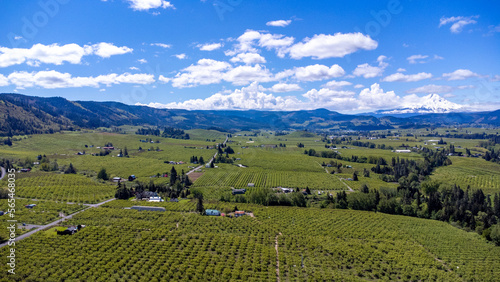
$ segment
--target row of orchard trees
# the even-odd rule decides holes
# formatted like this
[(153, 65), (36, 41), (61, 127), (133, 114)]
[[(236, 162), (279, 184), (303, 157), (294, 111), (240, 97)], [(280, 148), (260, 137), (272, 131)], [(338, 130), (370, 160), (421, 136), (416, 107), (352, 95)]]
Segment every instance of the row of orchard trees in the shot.
[(418, 188), (414, 188), (401, 186), (396, 189), (381, 188), (380, 190), (370, 189), (365, 185), (361, 188), (361, 193), (354, 193), (348, 194), (342, 191), (334, 197), (330, 196), (322, 203), (322, 207), (331, 207), (345, 209), (376, 211), (385, 213), (402, 215), (439, 220), (457, 224), (466, 230), (475, 231), (487, 239), (491, 240), (500, 246), (500, 194), (496, 193), (493, 197), (484, 195), (482, 190), (472, 190), (468, 187), (464, 190), (458, 186), (441, 185), (434, 181), (425, 181)]

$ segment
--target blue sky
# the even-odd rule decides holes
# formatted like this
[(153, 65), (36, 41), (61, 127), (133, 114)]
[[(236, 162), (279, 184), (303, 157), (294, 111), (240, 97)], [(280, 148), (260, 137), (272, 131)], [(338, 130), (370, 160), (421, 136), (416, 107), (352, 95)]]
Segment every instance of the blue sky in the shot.
[(44, 97), (59, 96), (72, 100), (114, 101), (165, 108), (206, 109), (246, 109), (291, 110), (325, 108), (345, 113), (367, 112), (384, 109), (425, 106), (459, 111), (500, 109), (500, 22), (499, 5), (494, 1), (317, 1), (265, 1), (231, 0), (182, 1), (148, 0), (47, 0), (22, 2), (5, 0), (1, 2), (0, 43), (0, 92), (13, 92)]

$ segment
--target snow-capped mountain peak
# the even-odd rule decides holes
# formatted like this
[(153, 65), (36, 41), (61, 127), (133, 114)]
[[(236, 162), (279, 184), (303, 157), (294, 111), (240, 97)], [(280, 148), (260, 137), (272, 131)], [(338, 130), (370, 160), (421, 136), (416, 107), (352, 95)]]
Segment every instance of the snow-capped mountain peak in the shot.
[(429, 94), (425, 96), (421, 97), (414, 95), (406, 96), (400, 107), (396, 109), (384, 110), (380, 110), (375, 113), (385, 115), (404, 114), (416, 114), (439, 113), (443, 113), (456, 112), (462, 110), (463, 106), (449, 101), (442, 97), (437, 94)]

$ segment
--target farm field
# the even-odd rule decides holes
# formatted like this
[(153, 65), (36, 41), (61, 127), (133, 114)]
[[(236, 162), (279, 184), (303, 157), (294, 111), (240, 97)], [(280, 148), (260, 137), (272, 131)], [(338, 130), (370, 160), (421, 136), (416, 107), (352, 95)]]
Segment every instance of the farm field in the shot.
[(500, 165), (491, 162), (487, 162), (482, 159), (476, 158), (453, 157), (452, 160), (453, 164), (449, 166), (438, 168), (433, 175), (432, 178), (444, 184), (455, 184), (460, 185), (464, 190), (468, 186), (473, 189), (482, 189), (487, 194), (491, 194), (500, 192)]
[[(151, 212), (122, 209), (131, 202), (116, 201), (103, 207), (89, 210), (74, 217), (68, 224), (82, 224), (88, 226), (73, 236), (53, 236), (43, 233), (38, 233), (18, 244), (18, 258), (24, 262), (18, 269), (15, 279), (26, 280), (76, 279), (97, 281), (134, 280), (220, 281), (224, 280), (247, 281), (277, 280), (277, 263), (281, 280), (386, 280), (437, 280), (441, 281), (474, 280), (491, 281), (500, 274), (500, 249), (489, 244), (477, 235), (460, 230), (441, 222), (361, 211), (308, 209), (280, 207), (263, 207), (252, 205), (238, 204), (238, 208), (252, 211), (255, 217), (246, 216), (235, 219), (216, 217), (203, 217), (189, 211), (194, 208), (194, 204), (170, 203), (180, 205), (179, 211)], [(1, 262), (5, 263), (6, 249), (1, 249)], [(1, 272), (2, 280), (6, 278), (7, 273)]]
[(96, 203), (113, 197), (116, 189), (115, 185), (104, 184), (85, 176), (81, 175), (54, 174), (48, 173), (42, 176), (21, 178), (17, 183), (18, 188), (16, 193), (19, 197), (31, 199), (39, 199), (56, 201), (66, 203), (66, 202), (79, 203)]
[(248, 183), (253, 183), (255, 187), (268, 188), (284, 187), (299, 188), (305, 188), (307, 187), (317, 189), (335, 190), (337, 189), (342, 190), (342, 184), (339, 183), (338, 178), (324, 172), (312, 172), (290, 171), (272, 171), (257, 169), (240, 168), (227, 165), (222, 165), (217, 169), (213, 169), (203, 174), (200, 178), (195, 181), (194, 187), (216, 186), (242, 188), (248, 187)]
[[(18, 243), (19, 276), (0, 275), (0, 280), (12, 279), (38, 281), (63, 280), (104, 281), (142, 280), (161, 281), (289, 281), (349, 281), (372, 280), (405, 281), (489, 281), (500, 275), (500, 249), (477, 233), (463, 230), (441, 221), (381, 213), (338, 209), (338, 198), (344, 191), (349, 196), (364, 195), (368, 197), (380, 190), (379, 198), (394, 193), (394, 203), (401, 203), (402, 194), (396, 194), (401, 183), (383, 181), (380, 175), (371, 170), (376, 164), (310, 156), (304, 150), (329, 151), (319, 135), (301, 132), (277, 136), (268, 131), (261, 131), (256, 137), (254, 132), (234, 133), (227, 143), (235, 152), (227, 155), (233, 163), (215, 163), (213, 168), (202, 166), (188, 190), (193, 194), (174, 202), (152, 202), (135, 200), (134, 195), (128, 200), (116, 200), (78, 214), (49, 231), (39, 232)], [(136, 128), (130, 128), (127, 134), (103, 132), (73, 132), (49, 135), (36, 135), (15, 142), (12, 147), (0, 146), (0, 151), (19, 164), (33, 163), (39, 155), (45, 155), (64, 169), (71, 163), (77, 170), (76, 174), (41, 171), (40, 165), (33, 165), (31, 172), (16, 173), (17, 219), (19, 223), (41, 225), (57, 220), (61, 213), (67, 215), (85, 207), (115, 197), (117, 183), (97, 179), (98, 170), (105, 168), (110, 177), (127, 177), (134, 174), (138, 180), (122, 182), (123, 187), (134, 188), (138, 183), (170, 186), (170, 177), (152, 177), (158, 174), (169, 174), (173, 166), (180, 175), (198, 166), (189, 162), (192, 156), (203, 157), (207, 162), (218, 150), (212, 146), (225, 140), (225, 133), (202, 130), (186, 130), (193, 138), (189, 140), (151, 137), (160, 143), (147, 143), (139, 141), (150, 137), (132, 134)], [(482, 159), (450, 156), (451, 165), (436, 167), (429, 178), (447, 186), (455, 183), (465, 189), (467, 185), (491, 195), (500, 192), (499, 165)], [(338, 144), (336, 151), (343, 157), (384, 158), (389, 164), (392, 158), (422, 162), (425, 158), (418, 152), (398, 153), (387, 150)], [(240, 196), (231, 196), (231, 188), (245, 188), (247, 199), (270, 192), (277, 200), (299, 194), (304, 201), (300, 209), (292, 199), (283, 207), (258, 205)], [(195, 193), (203, 193), (205, 209), (215, 209), (227, 213), (237, 209), (244, 210), (254, 215), (234, 219), (198, 215)], [(91, 156), (101, 150), (84, 146), (92, 143), (87, 140), (99, 140), (100, 145), (110, 142), (117, 148), (106, 156)], [(54, 230), (77, 225), (87, 226), (72, 236), (57, 236)], [(135, 211), (128, 208), (136, 205), (164, 207), (166, 212)], [(407, 141), (381, 139), (359, 141), (396, 146)], [(452, 143), (473, 148), (481, 141), (454, 139)], [(278, 194), (277, 187), (300, 189), (300, 193)], [(129, 157), (117, 157), (118, 151), (127, 147)], [(0, 249), (0, 262), (4, 263), (6, 249)], [(5, 200), (0, 200), (0, 210), (7, 209)], [(18, 236), (28, 231), (21, 228), (15, 232)], [(168, 200), (170, 196), (158, 190), (159, 195)], [(184, 164), (169, 164), (164, 161), (182, 161)], [(23, 208), (28, 204), (38, 204), (34, 209)], [(364, 185), (369, 187), (370, 194), (361, 191)], [(6, 230), (7, 223), (4, 219), (0, 226)], [(302, 196), (307, 187), (311, 194)], [(85, 149), (86, 155), (75, 154)], [(358, 180), (351, 180), (356, 171)], [(3, 231), (0, 236), (6, 238), (7, 232)]]

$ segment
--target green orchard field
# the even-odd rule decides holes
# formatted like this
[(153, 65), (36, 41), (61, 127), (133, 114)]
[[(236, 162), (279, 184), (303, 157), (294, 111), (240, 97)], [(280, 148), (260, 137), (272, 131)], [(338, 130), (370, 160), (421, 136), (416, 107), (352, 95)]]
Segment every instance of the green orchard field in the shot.
[[(236, 153), (228, 155), (235, 160), (233, 164), (217, 163), (215, 168), (202, 168), (194, 175), (191, 190), (202, 192), (205, 199), (204, 208), (229, 212), (237, 208), (253, 214), (235, 219), (197, 215), (195, 200), (182, 199), (178, 202), (153, 202), (130, 200), (116, 200), (78, 214), (58, 227), (82, 224), (88, 226), (71, 236), (56, 236), (54, 229), (37, 233), (17, 243), (18, 274), (9, 277), (5, 271), (0, 273), (0, 280), (7, 281), (274, 281), (357, 281), (375, 280), (396, 281), (493, 281), (500, 276), (500, 249), (476, 233), (465, 231), (440, 221), (379, 213), (325, 208), (318, 208), (327, 191), (334, 196), (338, 192), (357, 193), (365, 183), (370, 189), (397, 188), (399, 183), (386, 183), (370, 169), (376, 165), (309, 156), (303, 150), (329, 151), (319, 135), (307, 132), (294, 132), (276, 137), (271, 131), (251, 132), (232, 133), (227, 144)], [(152, 177), (169, 171), (173, 166), (179, 172), (191, 170), (199, 165), (188, 163), (192, 156), (203, 157), (207, 162), (215, 153), (214, 145), (225, 140), (226, 133), (198, 129), (186, 131), (192, 139), (183, 140), (133, 134), (139, 127), (121, 127), (126, 134), (105, 131), (67, 132), (48, 135), (34, 135), (14, 142), (12, 147), (0, 146), (0, 156), (19, 162), (33, 163), (38, 155), (45, 155), (61, 167), (73, 164), (79, 173), (43, 172), (38, 165), (33, 165), (31, 172), (16, 174), (17, 219), (20, 224), (46, 224), (59, 218), (115, 196), (116, 183), (97, 179), (98, 170), (105, 168), (111, 177), (127, 177), (133, 173), (141, 183), (169, 184), (169, 177)], [(500, 191), (500, 165), (482, 159), (451, 156), (452, 165), (437, 168), (430, 177), (445, 186), (455, 184), (482, 190), (491, 195)], [(275, 207), (217, 201), (234, 188), (246, 188), (249, 192), (281, 187), (311, 189), (309, 208)], [(343, 157), (382, 157), (389, 162), (393, 158), (424, 160), (419, 153), (398, 153), (383, 149), (374, 149), (343, 144), (334, 149)], [(432, 148), (436, 138), (391, 137), (372, 140), (363, 137), (359, 141), (397, 148), (402, 144)], [(476, 146), (483, 140), (443, 138), (460, 152), (468, 148), (480, 153), (485, 150)], [(127, 209), (135, 205), (165, 207), (165, 212), (136, 211)], [(91, 156), (96, 153), (109, 141), (116, 149), (106, 156)], [(0, 237), (6, 238), (7, 217), (2, 217)], [(341, 171), (323, 165), (331, 162), (342, 163)], [(0, 263), (5, 266), (7, 249), (2, 247)], [(119, 150), (126, 148), (130, 157), (118, 157)], [(0, 200), (0, 210), (7, 208), (5, 200)], [(358, 173), (358, 181), (350, 181), (354, 172)], [(34, 209), (27, 209), (23, 205), (38, 204)], [(17, 236), (28, 231), (22, 228), (16, 231)], [(172, 166), (165, 161), (185, 162)], [(369, 178), (363, 175), (363, 169), (370, 170)], [(139, 141), (151, 138), (155, 143)], [(85, 151), (85, 155), (76, 154)]]
[(23, 198), (51, 200), (61, 202), (90, 203), (96, 203), (113, 197), (116, 189), (115, 185), (111, 185), (106, 183), (101, 183), (94, 179), (82, 175), (66, 174), (43, 173), (42, 175), (33, 177), (27, 177), (17, 180), (16, 184), (17, 188), (16, 195)]
[[(342, 210), (328, 210), (311, 208), (267, 207), (238, 204), (240, 210), (252, 211), (255, 217), (246, 216), (234, 219), (219, 217), (204, 217), (192, 212), (195, 206), (194, 202), (158, 204), (168, 208), (166, 212), (155, 212), (128, 210), (122, 208), (131, 205), (130, 201), (116, 200), (102, 207), (91, 209), (74, 217), (66, 224), (82, 224), (88, 226), (72, 236), (55, 236), (41, 232), (17, 244), (19, 264), (16, 275), (10, 277), (5, 271), (0, 274), (2, 280), (9, 279), (39, 281), (59, 280), (110, 281), (132, 280), (153, 281), (173, 280), (178, 281), (274, 281), (279, 277), (281, 281), (385, 280), (414, 281), (423, 280), (454, 281), (460, 280), (494, 281), (500, 274), (500, 249), (488, 243), (478, 235), (460, 230), (441, 222), (369, 212)], [(1, 248), (1, 263), (5, 265), (7, 250)], [(207, 203), (207, 208), (218, 208), (222, 210), (224, 205)]]
[(500, 164), (489, 162), (479, 158), (451, 157), (453, 165), (437, 168), (432, 178), (444, 184), (455, 184), (460, 185), (464, 190), (468, 185), (473, 189), (482, 189), (487, 194), (492, 194), (500, 192)]

